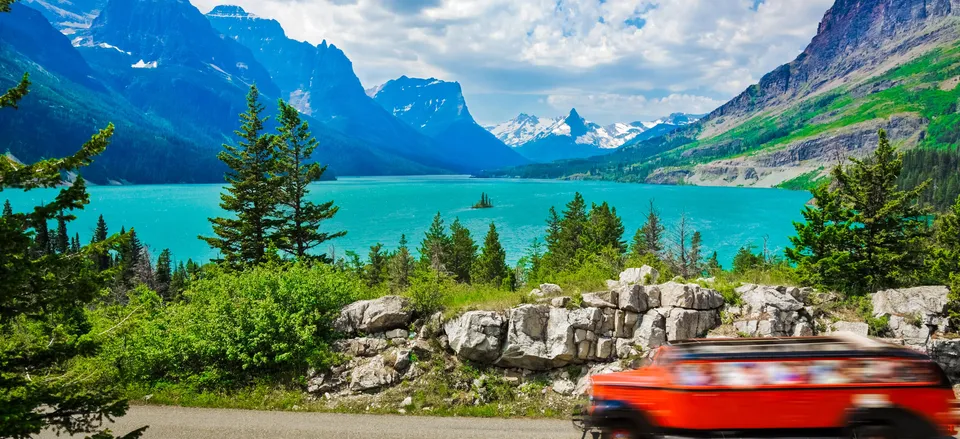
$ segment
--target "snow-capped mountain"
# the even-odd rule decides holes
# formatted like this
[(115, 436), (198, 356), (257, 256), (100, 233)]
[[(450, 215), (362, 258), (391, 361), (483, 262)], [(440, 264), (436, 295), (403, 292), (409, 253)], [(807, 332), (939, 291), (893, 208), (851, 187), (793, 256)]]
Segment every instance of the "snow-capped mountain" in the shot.
[(665, 134), (681, 126), (695, 122), (700, 116), (678, 113), (653, 121), (646, 122), (616, 123), (605, 126), (590, 122), (581, 117), (576, 109), (572, 109), (569, 115), (556, 118), (540, 118), (536, 116), (521, 113), (517, 118), (486, 128), (504, 143), (515, 148), (524, 156), (535, 161), (550, 161), (567, 158), (579, 158), (599, 155), (616, 149), (628, 142), (637, 139), (650, 138)]
[(445, 153), (467, 161), (483, 169), (491, 169), (530, 163), (525, 158), (499, 140), (492, 134), (476, 123), (469, 111), (459, 83), (439, 80), (434, 78), (422, 79), (403, 76), (384, 84), (369, 89), (365, 92), (386, 110), (415, 129), (432, 138), (445, 148)]

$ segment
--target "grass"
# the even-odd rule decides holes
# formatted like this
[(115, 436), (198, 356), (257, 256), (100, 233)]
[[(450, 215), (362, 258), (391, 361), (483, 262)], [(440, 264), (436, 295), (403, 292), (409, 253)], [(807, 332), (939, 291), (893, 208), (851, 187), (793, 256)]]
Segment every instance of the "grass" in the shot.
[(801, 191), (809, 190), (818, 186), (824, 182), (829, 180), (831, 177), (822, 175), (824, 168), (822, 166), (816, 170), (805, 173), (777, 185), (776, 188)]

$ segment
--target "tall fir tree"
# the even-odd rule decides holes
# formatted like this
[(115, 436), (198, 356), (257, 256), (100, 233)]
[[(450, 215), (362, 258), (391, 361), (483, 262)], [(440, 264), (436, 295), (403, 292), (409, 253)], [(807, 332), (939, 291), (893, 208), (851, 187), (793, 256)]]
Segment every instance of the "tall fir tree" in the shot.
[(673, 265), (675, 270), (684, 278), (689, 278), (691, 275), (691, 269), (688, 250), (688, 241), (691, 236), (691, 229), (685, 214), (681, 214), (680, 218), (674, 230), (673, 237), (674, 238), (673, 247), (670, 251), (670, 260)]
[(834, 188), (822, 187), (814, 192), (818, 208), (808, 208), (804, 211), (805, 223), (795, 225), (798, 235), (790, 239), (793, 245), (786, 253), (788, 259), (797, 264), (798, 271), (805, 282), (855, 295), (870, 293), (883, 289), (917, 282), (922, 276), (924, 261), (924, 247), (929, 234), (927, 213), (918, 202), (930, 183), (923, 182), (910, 189), (898, 189), (897, 181), (903, 168), (903, 158), (890, 143), (885, 132), (880, 130), (878, 147), (872, 156), (864, 160), (853, 159), (850, 166), (838, 166), (833, 170)]
[(477, 246), (472, 237), (469, 230), (460, 223), (459, 218), (455, 218), (454, 222), (450, 225), (451, 241), (449, 260), (449, 270), (456, 280), (462, 283), (471, 283), (471, 271), (477, 257)]
[[(112, 123), (96, 134), (73, 155), (29, 164), (16, 163), (4, 156), (0, 156), (0, 191), (10, 188), (29, 190), (40, 188), (61, 188), (51, 204), (33, 207), (30, 212), (5, 214), (0, 223), (0, 335), (0, 429), (0, 437), (23, 438), (36, 436), (44, 430), (57, 434), (93, 433), (92, 437), (106, 439), (114, 436), (102, 428), (104, 420), (124, 415), (128, 406), (114, 386), (88, 386), (73, 374), (64, 372), (73, 360), (94, 355), (98, 348), (97, 337), (90, 333), (93, 326), (87, 319), (87, 309), (100, 295), (107, 279), (91, 267), (89, 259), (76, 255), (48, 254), (38, 258), (32, 255), (32, 232), (23, 225), (38, 225), (54, 219), (59, 212), (79, 210), (89, 203), (85, 181), (79, 172), (105, 150), (114, 130)], [(0, 109), (15, 108), (28, 93), (29, 79), (25, 74), (20, 83), (0, 96)], [(106, 240), (86, 248), (90, 253), (106, 253), (113, 241)], [(60, 187), (65, 173), (76, 173), (77, 177), (69, 187)], [(0, 0), (0, 12), (9, 12), (12, 0)], [(140, 437), (141, 429), (128, 434), (127, 438)]]
[(81, 246), (80, 242), (79, 233), (76, 233), (74, 237), (72, 238), (70, 251), (72, 254), (76, 254), (80, 252)]
[(182, 294), (186, 289), (189, 283), (189, 275), (183, 262), (181, 261), (173, 270), (171, 276), (169, 288), (168, 292), (171, 299), (175, 300), (183, 295)]
[(11, 218), (13, 217), (13, 213), (12, 206), (8, 198), (4, 203), (2, 214), (2, 218)]
[(616, 208), (611, 208), (606, 201), (600, 205), (592, 204), (584, 237), (584, 247), (592, 253), (596, 254), (600, 253), (603, 249), (612, 249), (619, 253), (624, 253), (627, 248), (626, 242), (622, 240), (624, 233), (624, 227), (621, 219), (616, 212)]
[(171, 293), (172, 271), (172, 261), (170, 249), (164, 249), (158, 257), (155, 272), (155, 285), (158, 293), (164, 298), (169, 300), (172, 296)]
[(484, 245), (474, 266), (474, 270), (472, 274), (473, 283), (501, 286), (508, 277), (511, 270), (508, 267), (506, 263), (506, 254), (500, 242), (499, 237), (495, 224), (491, 223), (484, 241)]
[(430, 227), (426, 232), (419, 249), (421, 267), (428, 268), (441, 273), (446, 273), (449, 271), (447, 266), (450, 253), (451, 240), (447, 234), (441, 214), (438, 212), (434, 217)]
[(690, 250), (687, 257), (689, 268), (688, 270), (691, 276), (700, 276), (704, 270), (703, 263), (702, 234), (698, 231), (694, 231), (691, 238)]
[(387, 268), (388, 258), (384, 251), (382, 243), (378, 243), (370, 247), (370, 251), (368, 256), (369, 264), (364, 269), (364, 276), (368, 286), (373, 287), (379, 285), (387, 279)]
[(34, 231), (33, 255), (38, 258), (50, 253), (50, 251), (53, 247), (50, 237), (48, 226), (46, 217), (41, 219), (32, 219), (30, 223)]
[(720, 263), (718, 258), (718, 254), (715, 250), (707, 261), (706, 266), (706, 270), (713, 276), (717, 275), (723, 271), (723, 268)]
[(54, 247), (57, 253), (64, 254), (70, 250), (70, 241), (68, 235), (66, 217), (63, 212), (59, 212), (57, 216), (57, 227)]
[(276, 171), (276, 143), (274, 136), (264, 132), (264, 125), (267, 117), (263, 116), (264, 106), (260, 102), (259, 90), (253, 84), (247, 96), (247, 111), (240, 115), (241, 127), (235, 134), (240, 139), (236, 146), (225, 144), (217, 157), (229, 167), (224, 179), (229, 185), (221, 197), (220, 208), (234, 216), (210, 218), (215, 236), (199, 238), (218, 251), (222, 259), (227, 265), (237, 268), (265, 262), (273, 231), (279, 223), (276, 216), (279, 180), (272, 176)]
[[(279, 223), (276, 235), (278, 249), (299, 259), (308, 257), (308, 252), (328, 241), (346, 235), (343, 231), (330, 233), (321, 231), (323, 222), (334, 217), (338, 210), (333, 201), (317, 204), (307, 200), (310, 184), (320, 180), (327, 168), (317, 163), (308, 163), (319, 142), (311, 134), (307, 122), (302, 121), (298, 110), (281, 100), (279, 104), (279, 134), (276, 139), (278, 147), (276, 152), (277, 174), (280, 181), (279, 186)], [(328, 261), (324, 255), (319, 258)]]
[(402, 234), (397, 251), (391, 256), (389, 264), (389, 285), (392, 292), (399, 292), (404, 290), (411, 285), (411, 277), (414, 270), (414, 260), (409, 251), (407, 238)]
[[(102, 214), (100, 215), (95, 228), (91, 242), (93, 244), (98, 244), (107, 240), (108, 236), (108, 228)], [(109, 252), (101, 252), (103, 253), (98, 253), (94, 256), (98, 270), (102, 272), (108, 270), (111, 266), (111, 258)]]
[(660, 217), (659, 212), (655, 209), (654, 200), (649, 200), (649, 210), (646, 221), (634, 236), (632, 252), (637, 256), (650, 255), (657, 257), (662, 256), (664, 235), (666, 229)]

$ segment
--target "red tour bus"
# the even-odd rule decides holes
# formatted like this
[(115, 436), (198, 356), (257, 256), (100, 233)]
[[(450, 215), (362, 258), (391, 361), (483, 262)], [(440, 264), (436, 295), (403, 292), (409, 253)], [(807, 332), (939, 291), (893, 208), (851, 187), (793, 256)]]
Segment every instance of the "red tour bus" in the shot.
[(582, 418), (584, 434), (593, 430), (606, 438), (645, 438), (663, 435), (742, 437), (746, 435), (901, 438), (927, 439), (953, 436), (956, 422), (955, 397), (949, 381), (942, 369), (925, 355), (910, 349), (852, 335), (838, 335), (827, 337), (740, 339), (711, 339), (675, 341), (658, 349), (650, 365), (636, 370), (593, 377), (590, 388), (590, 404)]

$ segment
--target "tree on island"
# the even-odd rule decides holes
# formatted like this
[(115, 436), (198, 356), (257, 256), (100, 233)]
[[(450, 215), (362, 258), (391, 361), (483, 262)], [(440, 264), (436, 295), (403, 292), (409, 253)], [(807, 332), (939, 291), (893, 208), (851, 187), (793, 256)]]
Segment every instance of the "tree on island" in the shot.
[(210, 218), (216, 237), (199, 237), (219, 252), (225, 263), (236, 268), (265, 262), (272, 231), (281, 223), (276, 217), (276, 209), (280, 180), (271, 177), (276, 170), (276, 142), (273, 135), (264, 133), (266, 117), (262, 115), (265, 107), (260, 102), (259, 90), (253, 84), (247, 96), (247, 112), (240, 115), (241, 129), (235, 132), (240, 139), (237, 145), (224, 144), (218, 158), (230, 168), (224, 177), (229, 186), (221, 196), (220, 207), (227, 212), (234, 213), (233, 217)]
[(473, 209), (479, 209), (490, 208), (494, 207), (490, 198), (486, 193), (482, 193), (480, 201), (472, 206)]
[(928, 213), (918, 202), (930, 182), (924, 182), (911, 189), (898, 189), (897, 180), (903, 168), (902, 156), (890, 144), (885, 131), (879, 130), (879, 146), (872, 156), (865, 160), (851, 159), (853, 165), (836, 167), (832, 173), (834, 181), (832, 185), (825, 184), (813, 190), (816, 207), (808, 205), (803, 212), (805, 223), (794, 223), (798, 235), (790, 238), (792, 246), (786, 250), (786, 257), (797, 266), (797, 270), (804, 283), (841, 291), (851, 295), (859, 295), (915, 282), (922, 274), (924, 261), (923, 252), (929, 234)]
[[(316, 204), (305, 199), (309, 193), (308, 186), (312, 183), (320, 180), (327, 168), (317, 163), (307, 163), (319, 142), (312, 136), (307, 122), (302, 121), (298, 110), (281, 100), (279, 104), (279, 134), (276, 139), (278, 147), (276, 154), (277, 162), (277, 176), (280, 180), (280, 193), (279, 228), (276, 233), (278, 249), (299, 259), (303, 259), (308, 256), (308, 252), (329, 240), (344, 236), (346, 232), (329, 233), (320, 231), (322, 222), (333, 217), (339, 210), (332, 201)], [(325, 256), (320, 256), (321, 260), (326, 260)]]
[[(84, 247), (81, 255), (50, 252), (36, 254), (36, 230), (61, 215), (65, 224), (76, 219), (70, 212), (82, 209), (89, 201), (84, 178), (79, 175), (70, 186), (61, 188), (51, 203), (34, 207), (26, 213), (14, 213), (7, 208), (0, 220), (0, 360), (0, 437), (23, 438), (32, 437), (44, 430), (69, 434), (93, 433), (97, 439), (113, 438), (108, 430), (102, 430), (103, 421), (125, 414), (128, 404), (114, 387), (87, 385), (83, 379), (68, 371), (68, 365), (75, 359), (94, 355), (99, 347), (90, 333), (92, 326), (87, 317), (86, 308), (99, 297), (106, 283), (106, 274), (99, 272), (90, 256), (107, 253), (116, 242), (116, 236)], [(11, 188), (30, 189), (60, 187), (64, 173), (77, 173), (105, 150), (114, 131), (113, 124), (97, 133), (72, 156), (44, 160), (31, 164), (20, 164), (0, 155), (0, 190)], [(20, 84), (0, 96), (0, 108), (16, 108), (18, 102), (27, 95), (30, 83), (26, 74)], [(0, 12), (9, 12), (12, 0), (0, 0)], [(123, 437), (136, 438), (142, 434), (142, 428)]]

